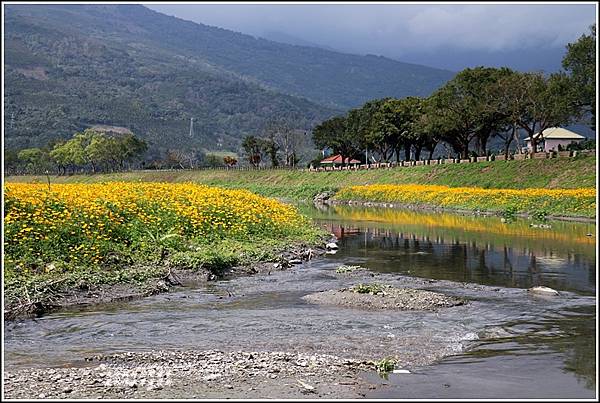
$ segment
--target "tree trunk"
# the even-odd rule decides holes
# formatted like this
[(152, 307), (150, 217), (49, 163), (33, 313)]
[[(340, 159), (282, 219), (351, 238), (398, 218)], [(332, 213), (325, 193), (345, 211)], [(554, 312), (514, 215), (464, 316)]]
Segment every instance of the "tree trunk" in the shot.
[(461, 151), (460, 156), (461, 154), (461, 159), (468, 159), (469, 157), (469, 152), (468, 143), (467, 145), (463, 145), (463, 149)]
[(410, 160), (411, 145), (412, 144), (407, 142), (405, 143), (404, 144), (405, 156), (405, 160), (408, 161)]
[(422, 146), (415, 146), (415, 159), (416, 161), (420, 160), (420, 155), (422, 150)]
[(479, 138), (479, 152), (480, 156), (482, 156), (486, 155), (486, 150), (487, 142), (489, 138), (489, 135), (486, 135)]

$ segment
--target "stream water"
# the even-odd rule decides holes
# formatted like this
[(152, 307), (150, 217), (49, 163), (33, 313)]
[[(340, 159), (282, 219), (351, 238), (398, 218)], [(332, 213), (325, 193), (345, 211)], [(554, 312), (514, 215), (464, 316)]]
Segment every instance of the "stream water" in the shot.
[[(366, 393), (368, 398), (591, 398), (596, 397), (596, 225), (552, 221), (552, 228), (533, 228), (530, 221), (519, 220), (505, 225), (499, 219), (399, 210), (334, 206), (318, 210), (309, 206), (302, 209), (339, 238), (339, 252), (281, 272), (216, 282), (205, 287), (159, 295), (136, 301), (54, 313), (40, 318), (6, 323), (4, 340), (5, 368), (83, 365), (82, 355), (156, 349), (193, 349), (311, 351), (348, 357), (370, 359), (397, 355), (401, 367), (411, 370), (409, 374), (390, 374), (385, 380), (370, 372), (362, 375), (382, 386)], [(344, 287), (358, 282), (356, 278), (336, 275), (335, 269), (342, 264), (366, 266), (375, 276), (370, 281), (419, 287), (468, 298), (468, 304), (432, 312), (372, 311), (312, 305), (301, 297), (313, 292)], [(535, 297), (525, 290), (539, 284), (561, 291), (558, 297)]]

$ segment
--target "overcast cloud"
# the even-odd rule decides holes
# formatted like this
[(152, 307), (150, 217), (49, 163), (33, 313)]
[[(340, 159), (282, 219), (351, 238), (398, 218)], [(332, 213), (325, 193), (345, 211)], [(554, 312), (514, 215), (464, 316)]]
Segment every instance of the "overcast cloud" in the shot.
[[(147, 4), (151, 9), (189, 20), (258, 36), (272, 36), (273, 32), (278, 32), (320, 45), (351, 53), (382, 55), (404, 61), (423, 62), (447, 68), (460, 69), (463, 64), (499, 64), (491, 60), (503, 59), (499, 55), (506, 54), (513, 58), (520, 58), (520, 54), (527, 55), (529, 50), (540, 57), (538, 64), (547, 64), (559, 68), (565, 45), (577, 39), (596, 19), (596, 4), (583, 4), (388, 4)], [(536, 67), (536, 60), (526, 60), (532, 69)], [(455, 60), (449, 60), (447, 55), (453, 55)], [(437, 52), (444, 55), (436, 58)]]

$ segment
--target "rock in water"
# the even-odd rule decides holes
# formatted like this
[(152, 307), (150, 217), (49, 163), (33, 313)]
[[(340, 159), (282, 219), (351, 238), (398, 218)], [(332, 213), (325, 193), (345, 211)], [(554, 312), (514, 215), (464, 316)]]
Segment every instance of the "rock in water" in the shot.
[(326, 248), (330, 250), (336, 250), (338, 249), (338, 245), (334, 242), (331, 242), (326, 244)]
[(559, 295), (559, 292), (551, 288), (543, 286), (539, 286), (528, 289), (528, 291), (535, 294), (544, 295)]

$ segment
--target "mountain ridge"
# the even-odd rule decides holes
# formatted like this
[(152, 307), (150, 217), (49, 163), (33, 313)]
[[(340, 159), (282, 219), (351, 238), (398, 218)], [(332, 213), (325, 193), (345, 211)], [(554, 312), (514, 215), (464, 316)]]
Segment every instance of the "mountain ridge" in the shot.
[(237, 150), (242, 136), (259, 133), (271, 119), (287, 119), (298, 129), (308, 130), (320, 121), (374, 98), (389, 96), (426, 95), (445, 82), (453, 73), (395, 61), (379, 56), (358, 56), (316, 48), (282, 44), (161, 14), (140, 5), (6, 5), (5, 10), (5, 116), (17, 115), (13, 125), (10, 118), (5, 120), (7, 146), (21, 148), (68, 137), (74, 131), (91, 124), (105, 124), (128, 127), (142, 134), (158, 148), (191, 145), (185, 135), (190, 117), (197, 118), (200, 140), (190, 142), (195, 146), (208, 147), (220, 138), (228, 149)]

